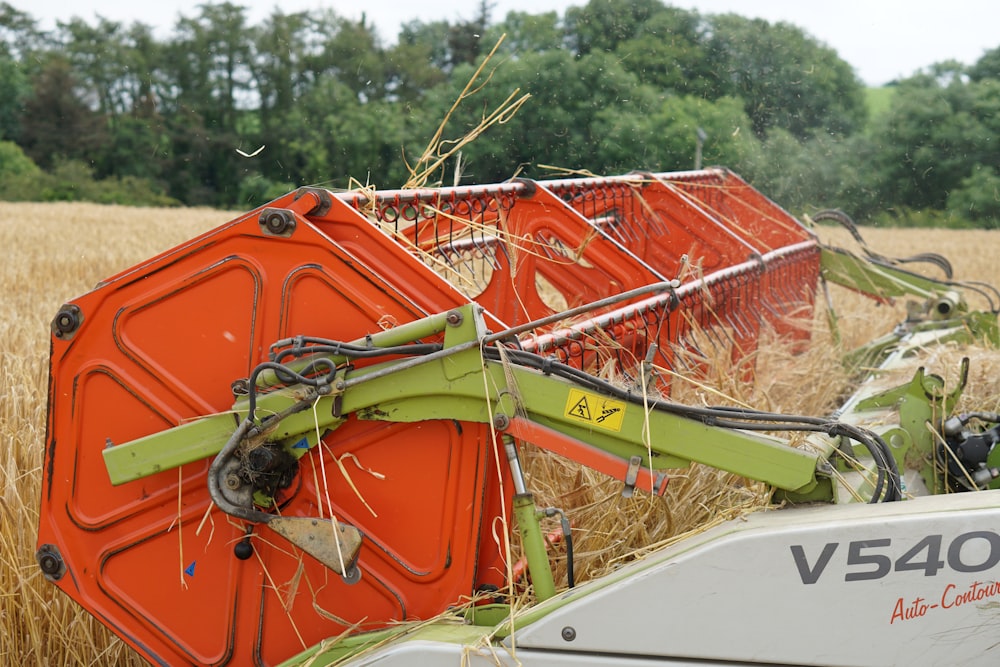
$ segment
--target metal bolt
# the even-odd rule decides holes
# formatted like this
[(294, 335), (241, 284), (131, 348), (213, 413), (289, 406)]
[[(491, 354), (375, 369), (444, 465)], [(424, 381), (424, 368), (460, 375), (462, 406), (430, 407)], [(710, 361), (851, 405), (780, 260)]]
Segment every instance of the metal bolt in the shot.
[(64, 562), (55, 546), (46, 544), (40, 547), (36, 554), (36, 559), (40, 568), (45, 576), (53, 580), (57, 580), (61, 578), (65, 572)]
[(359, 582), (362, 577), (362, 572), (356, 563), (348, 567), (342, 576), (343, 582), (348, 585), (353, 585)]
[(51, 328), (54, 335), (58, 338), (63, 339), (71, 337), (79, 327), (83, 319), (82, 314), (78, 306), (71, 304), (66, 304), (60, 308), (52, 322)]
[(259, 223), (264, 233), (276, 236), (290, 236), (295, 228), (295, 222), (294, 218), (290, 212), (284, 209), (268, 208), (261, 213), (259, 219)]
[(456, 310), (452, 310), (447, 313), (446, 318), (446, 322), (451, 326), (457, 326), (463, 323), (464, 318), (461, 312)]
[(510, 420), (508, 416), (504, 414), (498, 414), (494, 416), (493, 423), (493, 428), (499, 431), (503, 431), (507, 429), (510, 425)]
[(226, 475), (225, 484), (227, 488), (231, 490), (235, 490), (239, 489), (242, 483), (238, 475), (234, 474)]
[(53, 554), (47, 553), (39, 556), (39, 565), (43, 572), (47, 574), (52, 575), (59, 571), (60, 564), (58, 558)]
[(561, 635), (564, 640), (568, 642), (574, 641), (577, 634), (575, 629), (571, 626), (567, 626), (561, 629)]

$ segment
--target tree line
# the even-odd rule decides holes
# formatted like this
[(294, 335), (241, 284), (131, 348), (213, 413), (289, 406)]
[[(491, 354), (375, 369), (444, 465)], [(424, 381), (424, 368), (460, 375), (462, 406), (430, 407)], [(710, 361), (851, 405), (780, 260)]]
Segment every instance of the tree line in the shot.
[(485, 0), (466, 19), (411, 22), (388, 44), (366, 18), (348, 20), (331, 10), (285, 13), (277, 6), (263, 22), (251, 24), (246, 7), (229, 2), (204, 4), (161, 37), (147, 24), (73, 18), (46, 32), (30, 14), (0, 3), (0, 198), (87, 199), (125, 203), (201, 205), (242, 208), (258, 205), (299, 185), (400, 187), (444, 119), (444, 145), (465, 136), (514, 94), (531, 97), (440, 166), (436, 179), (445, 184), (498, 182), (516, 175), (540, 179), (564, 169), (599, 174), (692, 169), (700, 136), (703, 163), (728, 166), (794, 213), (838, 206), (860, 220), (985, 226), (1000, 225), (1000, 145), (1000, 47), (969, 67), (947, 61), (894, 84), (885, 108), (872, 112), (866, 88), (839, 54), (796, 26), (733, 15), (705, 15), (652, 0), (590, 0), (561, 14), (513, 12), (495, 21)]

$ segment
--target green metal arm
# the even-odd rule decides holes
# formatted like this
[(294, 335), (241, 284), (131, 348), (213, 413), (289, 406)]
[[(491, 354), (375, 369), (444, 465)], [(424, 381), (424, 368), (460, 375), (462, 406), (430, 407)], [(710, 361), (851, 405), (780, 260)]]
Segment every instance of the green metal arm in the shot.
[[(817, 470), (824, 468), (826, 454), (792, 448), (780, 439), (727, 428), (718, 428), (674, 414), (648, 410), (526, 367), (483, 358), (480, 347), (483, 337), (482, 320), (477, 307), (469, 304), (452, 317), (435, 316), (410, 332), (423, 337), (444, 330), (445, 348), (433, 354), (389, 362), (344, 373), (326, 395), (310, 395), (298, 387), (279, 389), (258, 397), (258, 414), (286, 413), (302, 400), (317, 401), (316, 410), (299, 411), (269, 425), (267, 439), (288, 446), (318, 431), (334, 430), (348, 414), (356, 413), (359, 418), (401, 422), (447, 419), (493, 424), (499, 431), (509, 427), (552, 438), (562, 451), (573, 450), (583, 459), (619, 478), (636, 477), (636, 487), (653, 489), (656, 471), (686, 466), (695, 461), (799, 493), (810, 493), (818, 486)], [(103, 451), (112, 484), (121, 484), (219, 453), (239, 422), (247, 418), (247, 399), (240, 399), (229, 413), (210, 416)], [(635, 475), (635, 462), (647, 473)], [(648, 426), (649, 439), (642, 437)], [(546, 448), (548, 442), (533, 443)]]
[(951, 285), (898, 268), (859, 257), (844, 250), (821, 245), (821, 276), (826, 280), (864, 293), (883, 300), (906, 296), (913, 296), (928, 300), (940, 300), (930, 314), (936, 319), (944, 319), (951, 316), (956, 312), (966, 312), (968, 307), (960, 293)]
[[(802, 448), (792, 448), (784, 440), (663, 411), (537, 369), (484, 354), (484, 346), (504, 338), (509, 331), (487, 336), (479, 306), (469, 305), (352, 342), (373, 350), (444, 336), (441, 350), (355, 369), (350, 367), (346, 356), (330, 355), (329, 363), (342, 368), (331, 385), (317, 389), (301, 386), (277, 387), (277, 377), (258, 376), (257, 415), (281, 415), (263, 420), (260, 437), (298, 456), (316, 443), (316, 433), (335, 430), (350, 413), (361, 419), (401, 422), (452, 420), (490, 424), (499, 432), (556, 452), (624, 481), (628, 486), (655, 492), (662, 490), (663, 472), (697, 462), (770, 484), (792, 500), (851, 502), (871, 498), (873, 459), (864, 447), (853, 448), (839, 437), (818, 433), (809, 434)], [(248, 398), (239, 399), (230, 412), (208, 416), (156, 434), (105, 449), (103, 453), (111, 481), (117, 485), (219, 454), (249, 412)], [(885, 404), (861, 400), (872, 395), (864, 386), (838, 414), (839, 421), (875, 431), (889, 443), (901, 468), (911, 448), (932, 465), (933, 445), (923, 419), (904, 419), (897, 399)], [(948, 320), (926, 323), (909, 334), (909, 346), (915, 348), (954, 337), (962, 327)], [(923, 415), (940, 414), (940, 398), (934, 390), (907, 392), (905, 400)], [(895, 363), (909, 353), (906, 345), (895, 345), (882, 364)], [(842, 452), (862, 461), (860, 473), (843, 466)], [(913, 387), (925, 387), (922, 373)], [(305, 361), (291, 364), (300, 369)]]
[[(963, 343), (981, 342), (1000, 347), (1000, 330), (995, 312), (970, 310), (959, 285), (943, 282), (882, 263), (877, 263), (836, 248), (821, 246), (821, 277), (827, 282), (837, 284), (870, 296), (881, 301), (890, 301), (896, 297), (911, 296), (922, 300), (908, 304), (906, 320), (898, 325), (893, 331), (851, 352), (844, 360), (848, 367), (865, 373), (880, 366), (906, 337), (927, 332), (933, 332), (937, 343), (952, 341)], [(832, 329), (837, 336), (837, 324), (833, 306), (829, 303)]]

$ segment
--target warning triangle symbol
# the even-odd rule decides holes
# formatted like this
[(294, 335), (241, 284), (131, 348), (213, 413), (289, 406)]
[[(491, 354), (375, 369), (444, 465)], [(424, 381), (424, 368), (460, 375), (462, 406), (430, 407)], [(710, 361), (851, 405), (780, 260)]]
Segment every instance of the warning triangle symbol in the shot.
[(589, 406), (586, 395), (584, 396), (570, 409), (569, 414), (576, 417), (590, 421), (591, 419), (591, 415)]

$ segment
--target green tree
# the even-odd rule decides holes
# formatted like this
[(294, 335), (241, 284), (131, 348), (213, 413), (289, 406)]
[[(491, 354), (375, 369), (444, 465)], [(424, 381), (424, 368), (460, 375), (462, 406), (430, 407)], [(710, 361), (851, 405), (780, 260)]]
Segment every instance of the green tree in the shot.
[(250, 86), (251, 74), (249, 66), (251, 50), (245, 7), (226, 2), (200, 5), (197, 17), (181, 17), (176, 26), (176, 36), (167, 44), (164, 62), (169, 87), (165, 99), (175, 112), (184, 106), (200, 115), (208, 127), (218, 131), (234, 131), (237, 125), (237, 105), (251, 94)]
[(77, 93), (77, 85), (70, 62), (63, 57), (53, 56), (46, 61), (32, 82), (32, 91), (25, 101), (20, 122), (20, 144), (26, 153), (36, 164), (45, 169), (52, 167), (61, 158), (83, 160), (89, 164), (105, 143), (107, 136), (103, 118), (91, 109)]
[(444, 69), (433, 64), (435, 58), (433, 45), (429, 41), (416, 39), (405, 40), (401, 39), (386, 52), (387, 93), (393, 98), (407, 104), (412, 103), (422, 98), (427, 91), (444, 82), (447, 78)]
[(320, 31), (327, 36), (321, 45), (321, 53), (316, 59), (313, 73), (314, 77), (332, 76), (352, 90), (360, 101), (381, 99), (385, 97), (388, 78), (385, 54), (379, 43), (378, 36), (373, 25), (368, 23), (364, 17), (359, 21), (337, 18), (331, 14), (325, 24), (331, 27)]
[[(604, 164), (599, 147), (604, 127), (603, 116), (624, 108), (637, 113), (647, 113), (656, 103), (655, 91), (639, 84), (635, 77), (624, 70), (612, 54), (598, 51), (579, 58), (564, 49), (536, 53), (528, 53), (497, 68), (487, 86), (465, 102), (447, 127), (447, 138), (458, 139), (477, 126), (482, 119), (484, 109), (493, 110), (512, 92), (529, 93), (531, 97), (512, 118), (481, 136), (463, 151), (466, 178), (475, 182), (503, 180), (520, 173), (538, 178), (548, 173), (536, 165), (545, 164), (566, 168), (600, 170)], [(472, 73), (471, 66), (455, 70), (447, 86), (441, 86), (428, 96), (426, 123), (420, 136), (429, 136)]]
[(175, 34), (164, 47), (162, 66), (165, 87), (160, 99), (168, 139), (162, 163), (164, 179), (169, 185), (169, 194), (187, 203), (203, 205), (233, 205), (238, 195), (240, 182), (247, 167), (235, 152), (256, 128), (249, 110), (256, 105), (252, 88), (250, 31), (244, 7), (225, 2), (201, 5), (195, 17), (181, 17), (176, 24)]
[(477, 7), (477, 13), (472, 19), (459, 21), (450, 27), (448, 33), (448, 44), (450, 55), (450, 63), (453, 67), (462, 64), (470, 64), (476, 61), (483, 52), (482, 45), (482, 37), (486, 32), (490, 19), (489, 1), (485, 0), (480, 0)]
[(892, 110), (880, 119), (871, 136), (879, 150), (873, 162), (882, 200), (889, 206), (917, 209), (928, 208), (943, 210), (946, 206), (949, 193), (958, 188), (975, 164), (995, 164), (998, 156), (994, 140), (1000, 121), (993, 116), (1000, 107), (1000, 84), (994, 81), (968, 84), (959, 75), (947, 75), (940, 79), (933, 72), (915, 76), (902, 82), (897, 89)]
[(835, 51), (823, 45), (795, 26), (781, 22), (773, 24), (761, 19), (749, 19), (732, 14), (710, 17), (709, 59), (718, 78), (717, 93), (741, 98), (756, 135), (763, 138), (771, 128), (783, 128), (799, 139), (807, 139), (816, 129), (839, 135), (848, 135), (863, 128), (867, 113), (862, 85), (848, 64), (838, 57)]
[(0, 141), (0, 179), (6, 179), (13, 177), (37, 174), (40, 170), (31, 159), (27, 157), (18, 145), (10, 141)]
[(533, 14), (525, 12), (510, 11), (500, 23), (490, 26), (482, 43), (490, 49), (504, 34), (506, 36), (502, 45), (502, 52), (512, 57), (517, 57), (522, 54), (564, 48), (564, 36), (557, 13), (553, 11), (539, 14)]
[(973, 81), (982, 81), (986, 79), (1000, 80), (1000, 46), (984, 53), (973, 66), (968, 69), (968, 76)]
[(583, 7), (570, 7), (565, 14), (565, 24), (570, 47), (577, 55), (585, 55), (596, 51), (613, 52), (622, 43), (639, 35), (645, 23), (658, 13), (664, 11), (665, 7), (660, 0), (591, 0)]
[(4, 52), (19, 61), (23, 61), (33, 54), (45, 50), (47, 40), (45, 35), (38, 27), (37, 21), (28, 13), (15, 8), (7, 2), (1, 2), (0, 7), (0, 43), (3, 47)]
[(121, 23), (101, 18), (93, 26), (75, 17), (68, 23), (60, 23), (59, 27), (64, 36), (62, 49), (71, 63), (73, 72), (93, 108), (101, 115), (113, 116), (131, 109), (134, 100), (128, 99), (125, 83), (128, 75), (128, 66), (124, 54), (127, 48)]
[(97, 177), (130, 176), (153, 179), (159, 176), (158, 158), (164, 134), (164, 122), (157, 109), (155, 90), (159, 83), (160, 51), (149, 26), (137, 22), (127, 29), (119, 23), (99, 18), (94, 26), (76, 18), (60, 27), (62, 49), (71, 62), (73, 73), (78, 77), (82, 98), (105, 120), (107, 137), (100, 150), (90, 156)]
[(398, 37), (398, 44), (410, 47), (419, 46), (428, 57), (425, 63), (429, 66), (446, 73), (451, 71), (453, 62), (451, 52), (448, 45), (448, 38), (450, 30), (450, 24), (446, 21), (440, 20), (431, 22), (413, 21), (403, 24)]
[(634, 170), (665, 171), (690, 169), (694, 167), (698, 130), (704, 131), (703, 165), (724, 165), (738, 168), (755, 149), (758, 142), (748, 129), (750, 123), (738, 99), (726, 98), (710, 101), (694, 96), (677, 97), (671, 96), (662, 101), (658, 107), (646, 113), (631, 112), (627, 107), (614, 107), (600, 113), (597, 129), (601, 159), (600, 172), (611, 173)]
[(95, 165), (95, 171), (99, 177), (138, 177), (156, 183), (164, 182), (164, 174), (171, 149), (168, 122), (158, 111), (151, 98), (143, 98), (146, 102), (140, 100), (135, 108), (115, 118), (108, 132), (108, 140), (103, 146)]
[(638, 26), (633, 36), (618, 43), (615, 50), (625, 68), (637, 76), (640, 81), (679, 94), (713, 96), (714, 76), (708, 50), (707, 23), (695, 12), (671, 7), (667, 7), (655, 13), (647, 20)]
[(1000, 228), (1000, 174), (995, 167), (976, 164), (969, 175), (961, 180), (958, 187), (949, 193), (947, 203), (948, 211), (957, 216), (975, 222), (977, 226), (993, 229)]
[(16, 9), (4, 1), (0, 6), (0, 140), (17, 140), (20, 135), (20, 118), (24, 101), (30, 93), (29, 68), (24, 64), (32, 61), (31, 55), (41, 49), (42, 36), (37, 27), (37, 22), (26, 13)]
[[(227, 188), (233, 188), (227, 193), (233, 198), (238, 190), (239, 175), (232, 146), (219, 146), (217, 136), (212, 136), (200, 115), (188, 108), (183, 107), (165, 116), (165, 128), (168, 138), (162, 156), (162, 178), (167, 184), (168, 194), (188, 205), (216, 206), (233, 201), (226, 198)], [(215, 164), (220, 164), (221, 173), (214, 171)]]
[(31, 87), (22, 67), (9, 53), (0, 52), (0, 140), (15, 140), (20, 138), (21, 131), (20, 122), (22, 105), (30, 93)]
[(260, 134), (253, 140), (276, 146), (288, 141), (299, 128), (288, 126), (287, 119), (300, 96), (304, 94), (310, 85), (309, 64), (317, 48), (314, 42), (313, 22), (305, 11), (286, 15), (278, 8), (261, 25), (254, 28), (252, 36), (253, 44), (253, 56), (250, 67), (258, 98), (258, 115)]
[(866, 136), (837, 137), (821, 131), (803, 142), (782, 129), (775, 129), (739, 162), (731, 165), (755, 186), (785, 208), (796, 213), (812, 213), (824, 208), (840, 208), (859, 221), (879, 211), (878, 187), (868, 168), (875, 154), (875, 148)]

